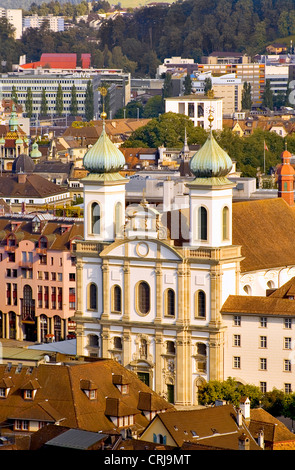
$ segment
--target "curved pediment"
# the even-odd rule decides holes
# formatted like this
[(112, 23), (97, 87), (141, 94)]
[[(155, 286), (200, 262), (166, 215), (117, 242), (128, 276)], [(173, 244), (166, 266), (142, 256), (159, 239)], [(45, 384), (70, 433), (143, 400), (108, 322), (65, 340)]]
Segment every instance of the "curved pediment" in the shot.
[(153, 239), (137, 238), (135, 239), (129, 239), (117, 240), (108, 246), (100, 253), (100, 257), (111, 257), (120, 258), (124, 257), (124, 259), (130, 258), (135, 259), (150, 259), (148, 260), (158, 259), (170, 261), (182, 261), (182, 254), (163, 240)]

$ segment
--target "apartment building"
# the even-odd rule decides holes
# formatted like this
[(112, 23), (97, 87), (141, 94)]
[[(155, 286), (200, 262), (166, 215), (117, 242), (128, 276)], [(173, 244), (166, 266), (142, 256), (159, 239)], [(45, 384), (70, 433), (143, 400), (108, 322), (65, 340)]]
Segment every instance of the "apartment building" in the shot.
[(0, 17), (6, 17), (8, 21), (13, 27), (15, 29), (14, 34), (15, 39), (20, 39), (22, 35), (22, 24), (23, 20), (22, 9), (6, 9), (2, 7), (0, 9)]
[(49, 14), (45, 16), (39, 16), (37, 14), (29, 16), (25, 16), (23, 19), (23, 31), (24, 33), (26, 29), (31, 28), (39, 28), (45, 23), (43, 22), (48, 22), (49, 28), (51, 31), (56, 32), (64, 31), (64, 17), (60, 16), (55, 16), (51, 14)]
[(82, 116), (85, 114), (85, 97), (88, 80), (91, 79), (90, 75), (58, 74), (45, 74), (36, 72), (26, 73), (0, 74), (0, 88), (3, 99), (11, 98), (12, 88), (15, 87), (18, 99), (18, 103), (22, 106), (25, 111), (25, 105), (29, 87), (32, 91), (33, 113), (34, 117), (40, 115), (41, 111), (42, 92), (45, 88), (48, 110), (48, 115), (56, 115), (56, 96), (59, 85), (61, 85), (63, 93), (63, 110), (62, 115), (70, 115), (71, 95), (71, 91), (74, 84), (76, 86), (78, 114)]
[(76, 239), (82, 236), (83, 230), (83, 224), (80, 219), (58, 218), (51, 215), (38, 213), (37, 215), (4, 215), (0, 217), (1, 236), (0, 241), (0, 276), (3, 293), (0, 299), (0, 338), (45, 342), (53, 339), (58, 340), (65, 339), (74, 332), (74, 324), (71, 320), (75, 311), (76, 284), (75, 279), (76, 273), (74, 244)]
[(202, 63), (198, 65), (197, 72), (205, 72), (210, 71), (214, 74), (223, 74), (233, 73), (237, 79), (240, 79), (242, 84), (245, 82), (251, 83), (252, 101), (253, 107), (259, 107), (262, 103), (262, 99), (265, 83), (265, 64), (251, 62), (249, 57), (238, 53), (228, 53), (216, 52), (207, 57), (202, 57)]
[(223, 115), (228, 115), (232, 116), (236, 112), (241, 110), (242, 94), (243, 85), (241, 79), (236, 78), (234, 73), (230, 74), (226, 74), (221, 76), (215, 76), (210, 72), (206, 72), (202, 73), (195, 73), (191, 75), (192, 83), (192, 89), (194, 93), (199, 94), (204, 94), (205, 89), (206, 79), (210, 79), (212, 84), (212, 88), (215, 96), (223, 99)]

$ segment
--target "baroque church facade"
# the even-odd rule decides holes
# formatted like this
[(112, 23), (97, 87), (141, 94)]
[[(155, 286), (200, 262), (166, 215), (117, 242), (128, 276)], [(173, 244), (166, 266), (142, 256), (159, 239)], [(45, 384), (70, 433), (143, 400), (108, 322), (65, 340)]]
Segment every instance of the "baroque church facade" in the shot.
[(205, 145), (190, 159), (190, 168), (195, 178), (188, 183), (190, 206), (181, 212), (162, 214), (148, 205), (144, 198), (139, 206), (125, 208), (125, 185), (127, 181), (120, 173), (125, 161), (123, 155), (112, 143), (103, 128), (102, 135), (84, 157), (84, 166), (90, 173), (83, 179), (85, 212), (84, 227), (84, 239), (76, 242), (77, 269), (77, 300), (75, 318), (77, 326), (77, 355), (114, 358), (127, 368), (133, 371), (146, 383), (158, 393), (179, 406), (197, 405), (199, 385), (210, 379), (223, 380), (223, 357), (224, 331), (220, 310), (228, 296), (237, 294), (239, 287), (238, 280), (241, 258), (241, 247), (232, 244), (232, 184), (227, 177), (232, 165), (231, 159), (218, 145), (211, 131)]
[[(295, 305), (287, 283), (295, 277), (295, 258), (293, 247), (295, 232), (294, 172), (290, 164), (291, 154), (286, 150), (281, 154), (282, 164), (278, 171), (278, 198), (257, 201), (233, 202), (233, 184), (228, 176), (232, 166), (232, 160), (217, 143), (210, 129), (206, 143), (189, 159), (189, 168), (194, 177), (187, 180), (189, 195), (189, 206), (179, 209), (159, 212), (143, 198), (140, 204), (126, 206), (125, 195), (126, 180), (120, 172), (125, 162), (123, 154), (109, 139), (104, 128), (96, 144), (84, 156), (84, 165), (89, 173), (83, 180), (84, 192), (84, 238), (75, 242), (77, 299), (75, 316), (78, 355), (115, 359), (138, 376), (155, 391), (178, 406), (191, 406), (198, 403), (198, 387), (208, 380), (223, 380), (229, 377), (259, 386), (265, 391), (274, 386), (289, 391), (295, 389), (291, 365), (295, 339), (291, 324), (295, 322)], [(285, 296), (280, 302), (284, 307), (279, 309), (277, 299), (280, 295)], [(286, 283), (288, 295), (278, 289)], [(278, 324), (281, 336), (278, 340)]]

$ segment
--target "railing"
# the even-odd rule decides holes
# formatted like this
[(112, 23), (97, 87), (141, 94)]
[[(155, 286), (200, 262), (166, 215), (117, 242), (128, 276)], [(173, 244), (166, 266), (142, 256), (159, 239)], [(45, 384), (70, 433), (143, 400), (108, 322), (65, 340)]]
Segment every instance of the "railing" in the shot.
[(20, 299), (21, 303), (21, 318), (22, 322), (34, 322), (35, 320), (35, 300), (31, 299), (32, 300), (27, 300), (22, 298)]

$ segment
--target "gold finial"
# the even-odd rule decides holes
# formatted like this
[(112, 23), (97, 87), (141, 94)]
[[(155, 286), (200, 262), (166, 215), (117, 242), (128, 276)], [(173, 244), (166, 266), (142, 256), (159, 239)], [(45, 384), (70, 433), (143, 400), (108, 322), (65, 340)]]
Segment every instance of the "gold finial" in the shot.
[(213, 111), (211, 107), (209, 110), (208, 122), (209, 120), (209, 128), (212, 129), (212, 124), (214, 120)]
[(107, 90), (108, 91), (106, 87), (99, 87), (98, 90), (103, 98), (103, 110), (101, 114), (102, 121), (103, 119), (104, 121), (107, 117), (107, 113), (105, 112), (104, 105), (104, 99), (107, 94)]
[(207, 97), (210, 98), (214, 98), (214, 91), (215, 90), (211, 89), (207, 91)]

